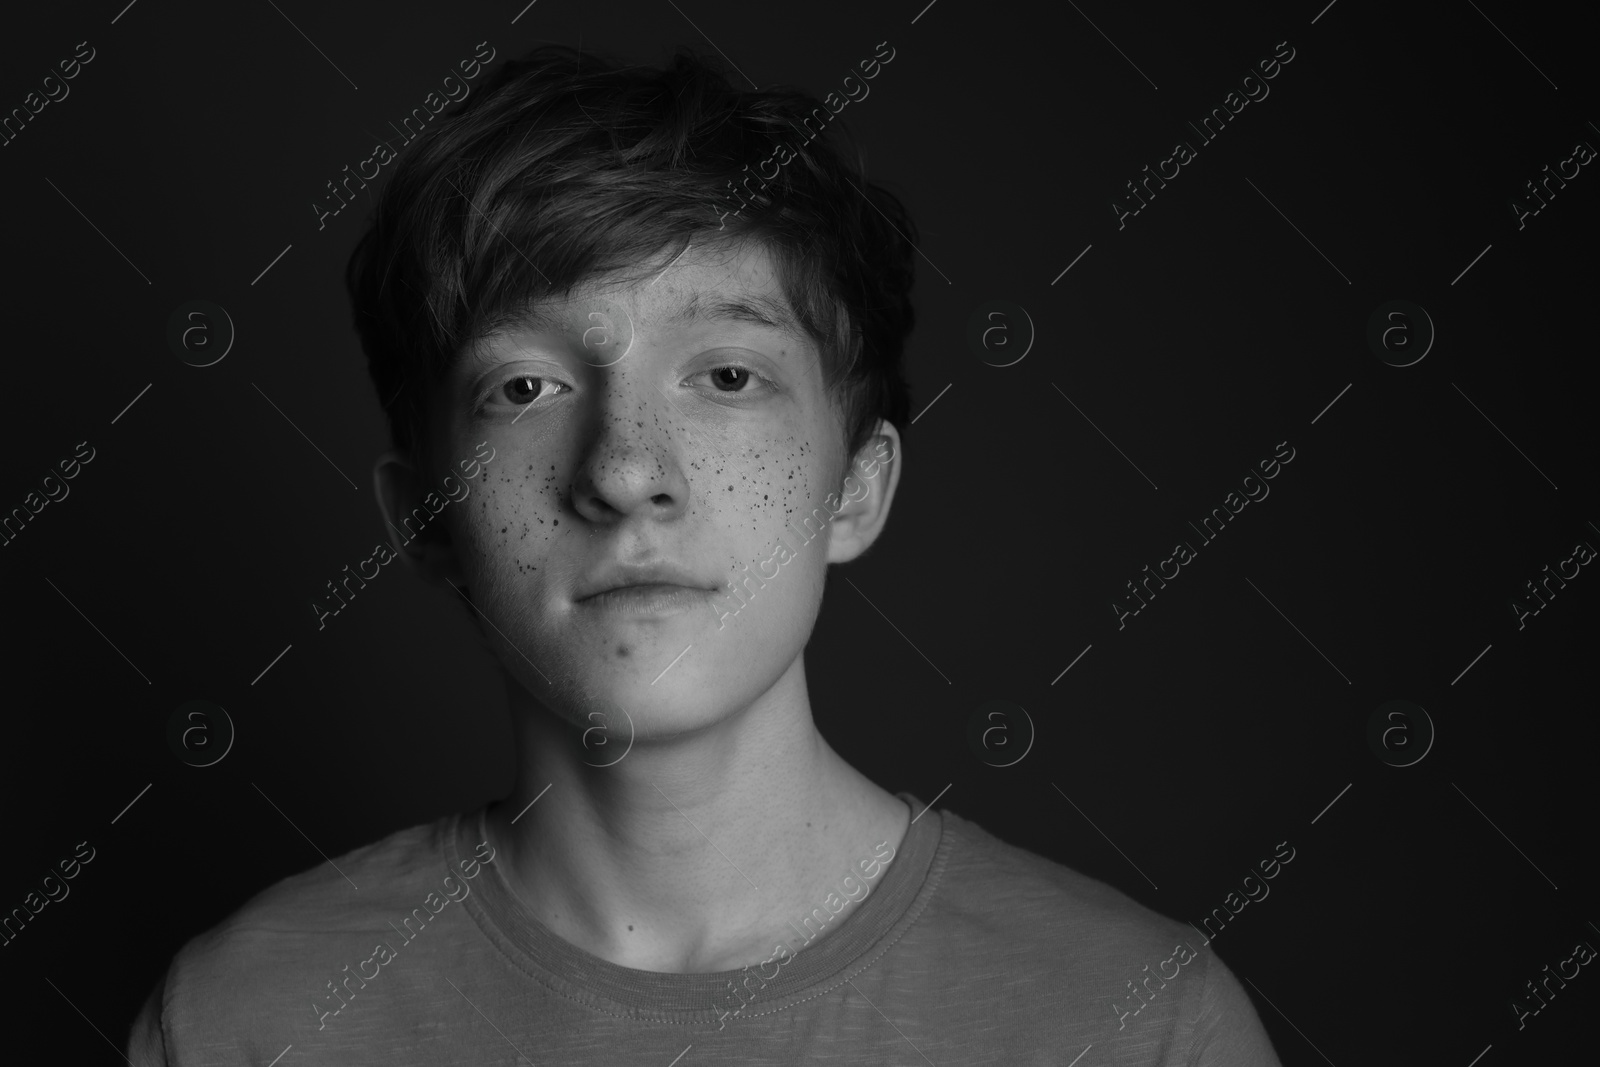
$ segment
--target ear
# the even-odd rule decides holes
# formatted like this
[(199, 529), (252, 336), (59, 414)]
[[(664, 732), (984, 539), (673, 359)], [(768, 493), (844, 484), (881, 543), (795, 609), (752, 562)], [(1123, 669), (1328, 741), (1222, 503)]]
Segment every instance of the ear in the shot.
[(848, 562), (858, 557), (872, 545), (885, 527), (902, 468), (900, 435), (894, 425), (886, 420), (880, 420), (874, 434), (854, 457), (839, 489), (842, 507), (831, 524), (827, 559), (829, 563)]
[(379, 509), (387, 528), (390, 545), (408, 567), (432, 584), (443, 586), (452, 584), (466, 594), (465, 577), (447, 525), (442, 518), (423, 504), (428, 491), (423, 477), (408, 455), (392, 449), (378, 458), (373, 470), (373, 483)]

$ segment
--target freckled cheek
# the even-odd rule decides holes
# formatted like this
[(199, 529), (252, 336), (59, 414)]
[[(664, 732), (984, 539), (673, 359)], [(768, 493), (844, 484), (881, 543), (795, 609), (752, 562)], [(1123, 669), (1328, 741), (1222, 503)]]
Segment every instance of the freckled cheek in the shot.
[(737, 461), (730, 463), (725, 456), (707, 455), (690, 468), (691, 512), (700, 511), (724, 527), (742, 528), (756, 536), (766, 535), (783, 522), (786, 507), (793, 511), (811, 483), (808, 478), (789, 457), (782, 442), (764, 442), (747, 447)]
[(552, 541), (576, 526), (564, 521), (559, 496), (548, 478), (542, 483), (528, 471), (523, 478), (502, 476), (484, 487), (467, 501), (468, 508), (461, 517), (462, 534), (476, 556), (491, 570), (512, 570), (529, 577), (546, 569), (545, 559)]

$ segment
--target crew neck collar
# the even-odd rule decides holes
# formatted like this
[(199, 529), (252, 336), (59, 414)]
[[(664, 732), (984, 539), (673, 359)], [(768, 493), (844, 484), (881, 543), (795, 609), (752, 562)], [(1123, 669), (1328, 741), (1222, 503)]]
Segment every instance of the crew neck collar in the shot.
[[(758, 992), (738, 1016), (724, 1015), (743, 1004), (730, 990), (753, 976), (770, 974), (776, 966), (691, 974), (646, 971), (614, 964), (565, 941), (541, 921), (516, 897), (499, 863), (485, 862), (473, 893), (462, 901), (480, 930), (524, 973), (562, 996), (607, 1013), (668, 1022), (729, 1024), (782, 1009), (841, 983), (865, 968), (899, 939), (932, 897), (946, 864), (949, 843), (940, 814), (905, 792), (896, 794), (915, 815), (898, 849), (867, 895), (785, 963), (774, 977), (748, 981)], [(474, 842), (486, 841), (486, 806), (455, 816), (443, 840), (446, 863), (453, 871), (473, 854)], [(795, 916), (797, 927), (805, 916)]]

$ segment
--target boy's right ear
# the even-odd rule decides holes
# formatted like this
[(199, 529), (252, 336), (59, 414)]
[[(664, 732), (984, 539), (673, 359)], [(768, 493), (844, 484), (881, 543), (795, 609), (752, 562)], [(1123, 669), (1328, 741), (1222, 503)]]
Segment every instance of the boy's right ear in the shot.
[[(373, 467), (373, 483), (378, 506), (387, 530), (389, 544), (409, 568), (431, 583), (441, 585), (451, 584), (465, 592), (464, 581), (442, 516), (433, 515), (422, 503), (426, 492), (422, 478), (408, 455), (398, 450), (390, 450), (380, 456)], [(434, 520), (419, 526), (418, 516)]]

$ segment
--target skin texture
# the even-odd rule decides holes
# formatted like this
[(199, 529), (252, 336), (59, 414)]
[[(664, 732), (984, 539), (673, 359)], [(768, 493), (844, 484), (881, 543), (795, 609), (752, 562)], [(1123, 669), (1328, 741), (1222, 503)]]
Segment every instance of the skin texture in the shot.
[[(819, 350), (799, 327), (767, 326), (723, 315), (681, 317), (686, 304), (738, 300), (787, 308), (769, 256), (758, 245), (692, 247), (643, 281), (597, 281), (536, 309), (544, 318), (493, 334), (461, 354), (437, 403), (432, 440), (438, 469), (421, 475), (398, 453), (385, 454), (374, 469), (380, 507), (393, 525), (485, 440), (495, 456), (468, 499), (445, 510), (437, 537), (394, 546), (424, 577), (468, 592), (504, 672), (519, 764), (518, 784), (489, 814), (490, 833), (514, 890), (534, 915), (566, 940), (608, 961), (640, 969), (683, 973), (727, 970), (760, 962), (882, 840), (898, 849), (910, 818), (907, 806), (847, 765), (815, 730), (802, 657), (820, 606), (827, 566), (860, 556), (884, 529), (901, 468), (898, 433), (882, 421), (860, 457), (890, 456), (857, 490), (822, 535), (804, 544), (784, 529), (847, 488), (842, 416), (824, 391)], [(771, 557), (781, 535), (795, 553), (737, 615), (719, 622), (710, 604), (682, 613), (626, 616), (579, 601), (602, 568), (615, 563), (672, 562), (710, 588)]]

